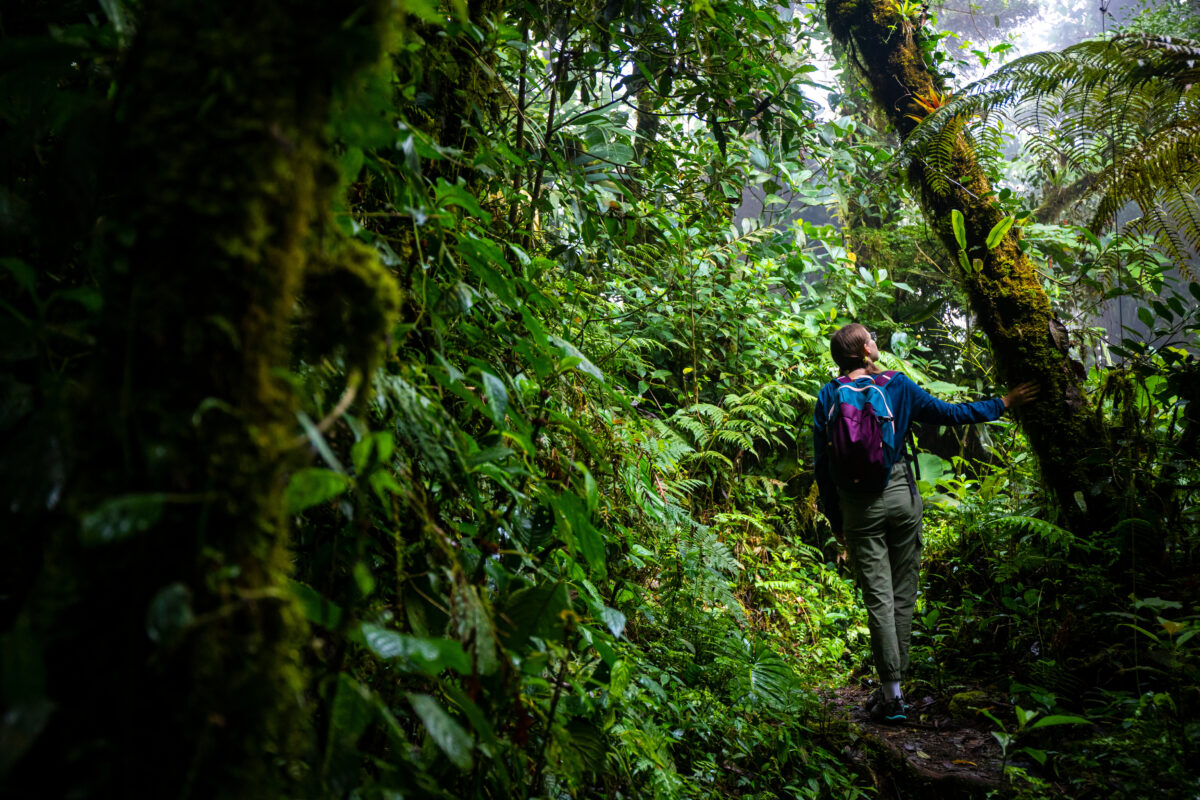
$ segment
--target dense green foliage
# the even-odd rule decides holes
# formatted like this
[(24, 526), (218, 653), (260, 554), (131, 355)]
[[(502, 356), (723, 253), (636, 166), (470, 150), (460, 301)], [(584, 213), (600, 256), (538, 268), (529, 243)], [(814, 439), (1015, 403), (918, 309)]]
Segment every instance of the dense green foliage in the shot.
[[(302, 724), (261, 748), (287, 795), (353, 797), (874, 797), (882, 780), (842, 761), (853, 734), (828, 712), (821, 693), (867, 670), (866, 624), (814, 496), (809, 422), (816, 393), (831, 374), (828, 335), (853, 318), (878, 330), (885, 361), (949, 400), (997, 392), (990, 344), (968, 318), (963, 276), (898, 183), (905, 154), (852, 80), (821, 86), (815, 63), (831, 46), (820, 9), (734, 0), (661, 7), (639, 2), (448, 5), (412, 0), (370, 31), (354, 12), (328, 30), (313, 19), (312, 85), (329, 87), (314, 181), (326, 193), (301, 248), (311, 263), (289, 311), (290, 349), (269, 371), (295, 412), (285, 437), (264, 426), (280, 482), (262, 487), (263, 504), (290, 519), (290, 577), (268, 600), (306, 620), (306, 637), (292, 650)], [(1103, 494), (1124, 510), (1120, 523), (1087, 539), (1069, 531), (1015, 422), (918, 433), (929, 554), (912, 689), (943, 695), (986, 684), (986, 713), (1011, 759), (1009, 792), (1031, 796), (1194, 796), (1200, 755), (1197, 583), (1200, 369), (1194, 358), (1200, 285), (1169, 268), (1194, 241), (1114, 236), (1103, 205), (1093, 227), (1033, 223), (1048, 166), (1001, 159), (1014, 129), (987, 117), (974, 133), (1002, 215), (1018, 224), (1056, 312), (1077, 324), (1064, 332), (1113, 453)], [(123, 131), (122, 98), (137, 82), (142, 5), (109, 0), (7, 17), (0, 45), (0, 382), (6, 511), (0, 604), (0, 785), (18, 796), (38, 796), (47, 726), (93, 701), (64, 694), (75, 660), (105, 659), (104, 652), (73, 652), (60, 621), (86, 621), (96, 650), (110, 628), (145, 630), (143, 669), (190, 690), (171, 655), (189, 651), (246, 600), (233, 588), (248, 563), (235, 542), (190, 549), (230, 490), (191, 484), (192, 494), (125, 479), (142, 458), (179, 480), (178, 454), (101, 452), (88, 440), (96, 386), (119, 387), (123, 351), (109, 349), (127, 252), (150, 231), (112, 226), (133, 198), (108, 159)], [(1154, 198), (1177, 187), (1097, 146), (1083, 123), (1071, 169)], [(149, 602), (81, 607), (93, 566), (115, 548), (135, 562)], [(53, 756), (66, 774), (156, 711), (139, 702), (127, 718)], [(1148, 334), (1097, 330), (1089, 311), (1113, 296), (1134, 296)], [(174, 426), (188, 430), (244, 401), (217, 381), (213, 393), (173, 412)], [(1170, 139), (1193, 195), (1171, 211), (1194, 212), (1195, 129)], [(134, 393), (110, 410), (125, 423), (160, 414), (167, 400)], [(235, 343), (254, 321), (215, 313), (190, 322)], [(174, 89), (200, 109), (237, 92), (197, 81)], [(222, 274), (181, 252), (177, 269), (201, 287)], [(168, 154), (211, 141), (181, 130), (179, 141), (138, 142)], [(1113, 46), (1091, 45), (1047, 60), (1110, 59)], [(1194, 115), (1196, 87), (1171, 74), (1174, 98)], [(957, 65), (932, 36), (928, 58), (948, 75)], [(74, 772), (74, 791), (106, 785), (113, 775)], [(1031, 715), (1084, 718), (1092, 725), (1038, 726)], [(225, 256), (250, 259), (255, 243), (218, 243)], [(184, 578), (156, 558), (164, 551), (189, 563)], [(751, 190), (763, 201), (761, 214), (737, 211)], [(178, 225), (185, 212), (168, 202), (153, 210)], [(216, 609), (198, 606), (204, 590), (229, 599)], [(1119, 52), (1126, 68), (1142, 39), (1126, 39)], [(272, 128), (282, 154), (299, 140)], [(266, 660), (248, 646), (246, 674)], [(269, 195), (279, 175), (255, 178)]]
[(931, 162), (948, 161), (958, 120), (977, 118), (981, 111), (993, 112), (1016, 105), (1018, 125), (1029, 134), (1028, 145), (1043, 162), (1055, 163), (1065, 178), (1087, 176), (1079, 194), (1097, 196), (1089, 227), (1097, 231), (1112, 223), (1128, 203), (1136, 203), (1141, 216), (1123, 232), (1132, 239), (1152, 234), (1155, 247), (1143, 256), (1152, 268), (1159, 251), (1184, 268), (1200, 245), (1200, 216), (1193, 193), (1198, 177), (1194, 156), (1200, 142), (1198, 98), (1191, 87), (1197, 76), (1195, 64), (1200, 51), (1190, 42), (1169, 37), (1131, 34), (1107, 40), (1090, 40), (1056, 53), (1039, 53), (1016, 60), (969, 87), (932, 114), (922, 132), (906, 140), (908, 150), (924, 149)]

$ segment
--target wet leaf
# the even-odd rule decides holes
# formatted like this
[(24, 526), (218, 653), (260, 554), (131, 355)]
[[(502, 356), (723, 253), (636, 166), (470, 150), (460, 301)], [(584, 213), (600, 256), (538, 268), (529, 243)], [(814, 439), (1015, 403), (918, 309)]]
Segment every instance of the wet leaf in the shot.
[(601, 382), (604, 382), (604, 374), (582, 354), (574, 345), (558, 336), (549, 336), (548, 341), (553, 345), (561, 349), (569, 357), (573, 357), (580, 360), (572, 366), (577, 366), (579, 370)]
[(954, 236), (961, 250), (965, 250), (967, 245), (964, 215), (957, 209), (951, 209), (951, 223)]
[(453, 763), (462, 770), (470, 769), (473, 763), (471, 738), (464, 728), (445, 711), (434, 698), (424, 694), (409, 693), (408, 698), (414, 710), (424, 725), (431, 738)]
[(487, 372), (481, 372), (488, 406), (491, 412), (493, 422), (498, 426), (503, 426), (509, 398), (504, 382), (496, 376)]
[(114, 543), (144, 532), (154, 526), (161, 518), (165, 505), (165, 495), (161, 493), (145, 493), (120, 496), (107, 501), (94, 510), (84, 515), (81, 521), (81, 541), (86, 547)]
[(601, 619), (615, 638), (621, 638), (626, 624), (626, 618), (624, 614), (617, 609), (605, 606), (601, 611), (599, 615)]
[(470, 661), (459, 642), (437, 637), (419, 637), (403, 634), (369, 623), (361, 623), (360, 630), (365, 645), (378, 656), (385, 659), (404, 659), (413, 669), (434, 677), (446, 669), (451, 669), (463, 674), (470, 673)]
[(331, 470), (319, 468), (305, 468), (293, 474), (285, 491), (285, 500), (289, 514), (297, 514), (313, 506), (327, 501), (346, 491), (350, 485), (349, 479)]
[(153, 642), (161, 644), (171, 644), (195, 619), (191, 604), (191, 592), (183, 583), (175, 582), (161, 589), (152, 600), (147, 610), (146, 621), (146, 633)]
[(1011, 216), (1007, 216), (990, 229), (986, 241), (987, 250), (995, 249), (1001, 242), (1015, 221), (1015, 217)]

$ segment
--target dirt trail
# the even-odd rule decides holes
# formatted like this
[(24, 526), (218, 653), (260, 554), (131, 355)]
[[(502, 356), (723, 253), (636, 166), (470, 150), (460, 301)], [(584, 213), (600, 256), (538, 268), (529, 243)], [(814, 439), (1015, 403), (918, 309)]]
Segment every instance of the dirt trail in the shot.
[(903, 784), (907, 795), (922, 789), (920, 795), (942, 798), (973, 797), (1004, 786), (1001, 748), (989, 731), (968, 720), (956, 719), (951, 716), (944, 702), (928, 697), (914, 701), (907, 725), (879, 724), (871, 721), (864, 707), (871, 690), (857, 687), (846, 687), (830, 692), (825, 698), (835, 716), (844, 716), (859, 738), (845, 750), (849, 760), (871, 773), (878, 785)]

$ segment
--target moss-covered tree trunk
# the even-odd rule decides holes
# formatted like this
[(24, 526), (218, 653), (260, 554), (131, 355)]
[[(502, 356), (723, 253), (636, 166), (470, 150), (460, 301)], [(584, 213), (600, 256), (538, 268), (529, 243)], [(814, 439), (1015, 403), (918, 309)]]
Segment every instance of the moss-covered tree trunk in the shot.
[[(66, 505), (83, 524), (61, 526), (47, 547), (46, 569), (25, 616), (30, 641), (39, 645), (42, 669), (31, 669), (23, 693), (31, 712), (53, 709), (43, 730), (35, 713), (29, 728), (37, 737), (6, 782), (16, 796), (114, 796), (134, 792), (164, 797), (275, 797), (298, 793), (283, 785), (305, 776), (305, 684), (301, 663), (306, 628), (286, 584), (289, 568), (283, 489), (295, 456), (296, 409), (286, 374), (294, 362), (290, 334), (306, 282), (320, 286), (318, 304), (337, 304), (339, 288), (359, 293), (356, 303), (374, 314), (371, 290), (395, 297), (370, 252), (336, 240), (328, 213), (338, 175), (327, 155), (326, 129), (332, 95), (382, 54), (388, 3), (308, 0), (169, 0), (148, 5), (116, 99), (110, 191), (116, 195), (99, 260), (105, 304), (93, 374), (82, 391), (86, 410), (74, 437), (74, 472), (67, 487)], [(346, 343), (348, 359), (378, 347), (362, 341)], [(310, 307), (308, 319), (345, 319)]]
[[(952, 254), (960, 250), (952, 229), (951, 212), (957, 208), (965, 219), (968, 258), (979, 259), (982, 267), (963, 275), (972, 309), (990, 340), (1002, 377), (1009, 382), (1036, 380), (1042, 387), (1041, 400), (1021, 411), (1021, 421), (1040, 462), (1044, 479), (1053, 491), (1070, 526), (1078, 531), (1101, 529), (1113, 524), (1113, 476), (1107, 436), (1084, 396), (1066, 345), (1065, 331), (1055, 317), (1032, 262), (1019, 250), (1019, 230), (1014, 226), (996, 248), (990, 250), (984, 245), (991, 229), (1004, 218), (971, 144), (960, 135), (955, 144), (946, 174), (936, 176), (923, 158), (914, 159), (909, 172), (910, 182), (928, 220)], [(827, 0), (826, 13), (831, 32), (846, 48), (865, 74), (874, 99), (903, 138), (909, 135), (927, 111), (917, 100), (934, 105), (946, 89), (925, 63), (919, 25), (903, 16), (893, 0)]]

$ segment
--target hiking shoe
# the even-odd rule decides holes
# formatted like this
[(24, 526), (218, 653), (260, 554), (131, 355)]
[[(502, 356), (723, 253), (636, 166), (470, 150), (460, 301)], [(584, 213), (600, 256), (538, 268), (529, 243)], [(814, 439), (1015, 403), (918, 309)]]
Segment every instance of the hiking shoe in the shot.
[(885, 699), (881, 695), (872, 698), (875, 702), (868, 702), (868, 710), (872, 721), (879, 723), (902, 723), (906, 721), (908, 706), (902, 698), (892, 699)]
[(882, 690), (877, 687), (869, 696), (864, 707), (867, 712), (872, 715), (874, 714), (874, 710), (882, 701)]

